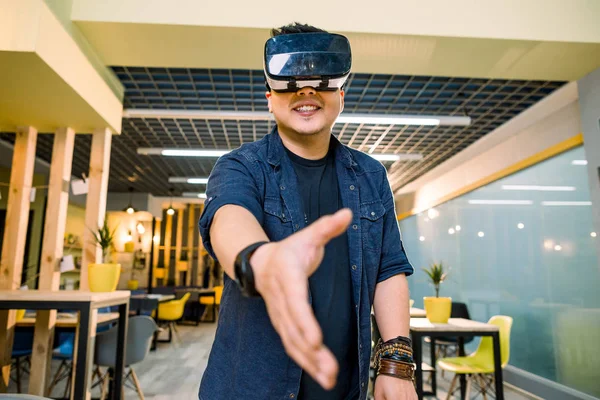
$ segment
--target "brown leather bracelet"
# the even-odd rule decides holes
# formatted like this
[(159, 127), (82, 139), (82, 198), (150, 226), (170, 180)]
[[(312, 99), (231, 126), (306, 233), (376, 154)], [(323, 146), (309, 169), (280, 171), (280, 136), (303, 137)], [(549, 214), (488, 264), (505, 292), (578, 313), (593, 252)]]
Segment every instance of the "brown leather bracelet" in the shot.
[(405, 380), (414, 380), (414, 365), (409, 363), (401, 362), (392, 360), (382, 359), (380, 362), (378, 370), (378, 375), (382, 374), (394, 377)]

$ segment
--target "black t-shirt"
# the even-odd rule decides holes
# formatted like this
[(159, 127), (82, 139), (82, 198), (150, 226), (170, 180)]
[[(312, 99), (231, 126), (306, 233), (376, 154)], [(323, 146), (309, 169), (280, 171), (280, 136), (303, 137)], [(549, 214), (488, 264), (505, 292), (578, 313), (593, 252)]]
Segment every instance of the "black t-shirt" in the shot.
[[(349, 257), (348, 238), (346, 233), (327, 243), (322, 264), (309, 279), (309, 287), (312, 299), (312, 307), (323, 334), (324, 343), (334, 354), (339, 364), (339, 373), (336, 386), (330, 391), (326, 391), (307, 374), (303, 372), (300, 385), (299, 400), (353, 400), (359, 396), (358, 344), (357, 323), (353, 299)], [(309, 225), (322, 216), (332, 214), (343, 207), (336, 172), (333, 142), (326, 158), (318, 160), (307, 160), (287, 151), (296, 173), (306, 221)]]

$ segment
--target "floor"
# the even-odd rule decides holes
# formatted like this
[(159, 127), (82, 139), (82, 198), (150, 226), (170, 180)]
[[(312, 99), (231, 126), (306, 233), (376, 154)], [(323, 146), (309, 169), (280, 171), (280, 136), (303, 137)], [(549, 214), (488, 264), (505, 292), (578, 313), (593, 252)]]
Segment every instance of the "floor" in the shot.
[[(197, 400), (197, 394), (200, 381), (205, 368), (216, 328), (216, 324), (204, 323), (197, 326), (178, 326), (179, 334), (181, 341), (174, 341), (170, 343), (159, 343), (157, 350), (149, 353), (146, 359), (135, 367), (146, 400)], [(438, 373), (438, 399), (445, 399), (451, 378), (447, 373), (444, 378)], [(528, 400), (536, 398), (527, 396), (505, 386), (505, 400)], [(129, 400), (138, 399), (136, 393), (131, 389), (125, 389), (125, 398)], [(63, 393), (62, 388), (58, 387), (53, 396), (59, 396)], [(98, 399), (99, 391), (95, 388), (91, 395)], [(15, 388), (13, 383), (9, 391), (14, 392)], [(482, 399), (481, 395), (476, 398)]]

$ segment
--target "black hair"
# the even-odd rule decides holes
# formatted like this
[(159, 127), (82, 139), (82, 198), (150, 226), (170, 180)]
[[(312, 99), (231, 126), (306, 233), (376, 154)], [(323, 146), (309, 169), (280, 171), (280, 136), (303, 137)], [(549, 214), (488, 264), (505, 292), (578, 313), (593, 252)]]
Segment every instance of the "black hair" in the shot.
[[(273, 37), (284, 34), (309, 33), (313, 33), (318, 32), (329, 33), (322, 29), (315, 27), (311, 25), (303, 24), (296, 22), (290, 24), (277, 28), (273, 28), (270, 33), (271, 37)], [(271, 91), (271, 89), (265, 78), (265, 86), (267, 91)]]
[(294, 22), (294, 23), (283, 26), (279, 28), (273, 28), (271, 31), (271, 37), (274, 37), (283, 34), (308, 33), (322, 32), (327, 33), (327, 31), (321, 29), (310, 25), (298, 23), (299, 22)]

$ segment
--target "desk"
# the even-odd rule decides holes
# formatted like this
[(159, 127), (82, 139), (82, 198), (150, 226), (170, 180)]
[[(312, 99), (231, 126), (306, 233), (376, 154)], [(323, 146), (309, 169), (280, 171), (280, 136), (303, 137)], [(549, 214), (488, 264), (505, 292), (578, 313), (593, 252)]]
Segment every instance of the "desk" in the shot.
[[(55, 328), (76, 328), (78, 324), (78, 320), (76, 315), (69, 313), (58, 313), (56, 321)], [(114, 313), (99, 313), (97, 319), (97, 325), (105, 325), (105, 324), (117, 321), (119, 317), (119, 313)], [(27, 316), (16, 322), (16, 326), (21, 327), (34, 327), (36, 319), (35, 316), (29, 317)]]
[[(423, 399), (423, 395), (431, 395), (436, 396), (436, 375), (433, 371), (432, 378), (433, 393), (424, 393), (423, 389), (422, 348), (422, 338), (428, 335), (431, 339), (430, 348), (431, 363), (435, 370), (436, 365), (435, 350), (435, 337), (446, 336), (454, 336), (458, 337), (459, 355), (464, 357), (464, 337), (479, 336), (491, 336), (493, 341), (496, 399), (500, 400), (504, 400), (500, 349), (499, 328), (495, 325), (459, 318), (450, 318), (447, 324), (432, 324), (427, 318), (411, 318), (410, 323), (410, 331), (412, 339), (413, 349), (413, 356), (416, 366), (415, 375), (417, 394), (419, 399)], [(461, 377), (461, 399), (465, 397), (465, 378), (463, 374)]]
[(410, 317), (413, 318), (426, 318), (426, 311), (423, 309), (412, 307), (410, 309)]
[(175, 299), (175, 295), (155, 294), (138, 294), (130, 296), (130, 310), (135, 310), (136, 314), (140, 316), (141, 310), (149, 310), (153, 311), (157, 309), (159, 304), (163, 302), (169, 301)]
[(94, 347), (95, 331), (98, 320), (98, 308), (118, 305), (118, 339), (115, 372), (115, 377), (111, 386), (114, 399), (121, 400), (123, 377), (130, 291), (120, 291), (101, 293), (82, 291), (43, 291), (35, 290), (23, 291), (17, 290), (15, 291), (0, 291), (0, 309), (30, 309), (39, 310), (68, 309), (75, 310), (79, 313), (74, 354), (71, 399), (76, 400), (90, 398), (90, 386)]

